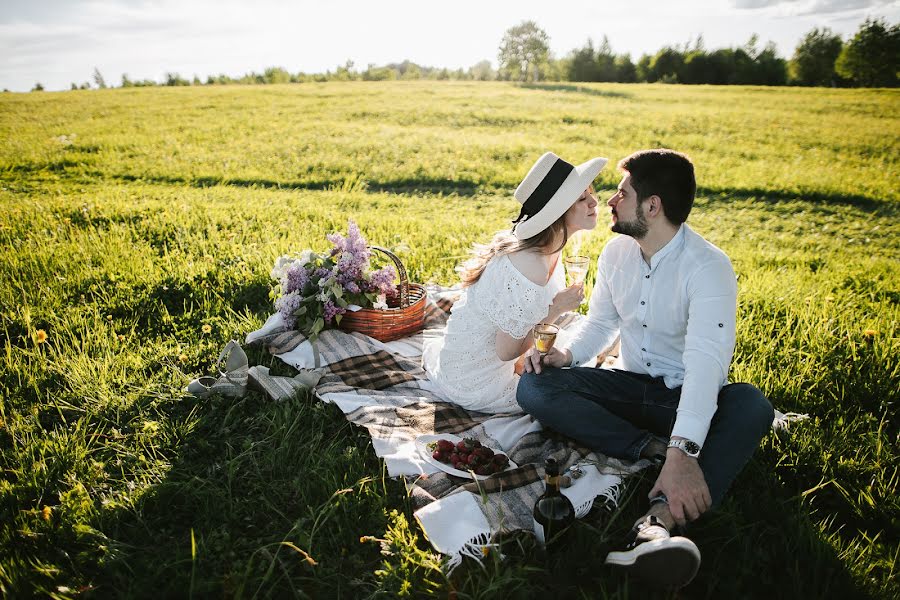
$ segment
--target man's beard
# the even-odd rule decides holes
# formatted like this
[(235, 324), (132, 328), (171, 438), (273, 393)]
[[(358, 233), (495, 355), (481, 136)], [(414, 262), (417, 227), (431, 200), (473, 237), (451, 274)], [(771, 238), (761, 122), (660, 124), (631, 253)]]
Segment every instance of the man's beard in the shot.
[(635, 220), (628, 222), (617, 220), (611, 227), (611, 231), (622, 234), (627, 235), (636, 239), (642, 239), (647, 235), (649, 228), (646, 219), (642, 213), (638, 210)]

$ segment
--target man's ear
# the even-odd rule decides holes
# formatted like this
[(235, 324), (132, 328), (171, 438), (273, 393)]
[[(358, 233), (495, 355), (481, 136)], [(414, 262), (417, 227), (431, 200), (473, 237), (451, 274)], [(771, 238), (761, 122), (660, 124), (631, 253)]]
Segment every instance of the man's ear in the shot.
[(662, 201), (658, 195), (652, 195), (644, 202), (647, 206), (647, 213), (646, 213), (648, 217), (655, 217), (663, 213), (662, 205)]

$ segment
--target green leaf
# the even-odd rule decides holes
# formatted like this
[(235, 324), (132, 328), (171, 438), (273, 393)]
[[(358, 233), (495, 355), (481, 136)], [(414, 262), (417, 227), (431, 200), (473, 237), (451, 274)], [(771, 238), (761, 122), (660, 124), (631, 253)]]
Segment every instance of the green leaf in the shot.
[(303, 305), (301, 305), (294, 313), (295, 316), (301, 316), (306, 314), (308, 309), (307, 310), (307, 306)]
[(310, 333), (317, 336), (319, 332), (321, 332), (324, 327), (324, 320), (322, 317), (318, 317), (313, 324)]
[(336, 325), (339, 325), (341, 320), (343, 316), (342, 314), (337, 314), (336, 316), (335, 314), (334, 320)]

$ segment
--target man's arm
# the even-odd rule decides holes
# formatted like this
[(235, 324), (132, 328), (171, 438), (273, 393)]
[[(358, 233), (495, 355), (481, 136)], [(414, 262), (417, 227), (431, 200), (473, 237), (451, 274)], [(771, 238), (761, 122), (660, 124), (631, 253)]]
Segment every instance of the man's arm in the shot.
[[(729, 262), (722, 260), (711, 264), (696, 273), (688, 287), (689, 312), (683, 359), (685, 376), (671, 439), (689, 439), (702, 446), (717, 406), (718, 393), (726, 380), (735, 342), (737, 289), (733, 271)], [(689, 456), (677, 448), (669, 448), (664, 466), (649, 496), (653, 497), (661, 493), (665, 495), (673, 518), (680, 524), (696, 519), (711, 506), (710, 493), (697, 459)]]
[(609, 281), (609, 274), (615, 271), (610, 268), (610, 262), (617, 251), (608, 245), (604, 249), (598, 261), (597, 275), (590, 302), (587, 316), (573, 334), (571, 341), (566, 349), (566, 355), (569, 360), (564, 366), (579, 366), (597, 356), (600, 351), (608, 347), (618, 334), (620, 321), (618, 313), (612, 300)]

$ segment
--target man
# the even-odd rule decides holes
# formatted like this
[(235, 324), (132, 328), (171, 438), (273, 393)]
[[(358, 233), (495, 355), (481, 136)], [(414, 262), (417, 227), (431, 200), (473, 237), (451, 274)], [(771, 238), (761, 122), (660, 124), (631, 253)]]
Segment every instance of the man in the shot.
[[(662, 584), (679, 587), (688, 584), (700, 567), (700, 554), (695, 544), (685, 537), (672, 537), (670, 533), (720, 503), (726, 491), (773, 423), (773, 407), (759, 390), (748, 384), (727, 384), (727, 376), (735, 342), (737, 282), (728, 256), (685, 225), (696, 191), (693, 163), (684, 155), (670, 150), (645, 150), (623, 159), (617, 167), (625, 174), (607, 205), (611, 208), (612, 231), (622, 234), (607, 244), (598, 261), (597, 277), (587, 317), (567, 348), (555, 348), (542, 359), (532, 351), (526, 356), (525, 371), (516, 390), (519, 405), (543, 424), (607, 456), (665, 462), (650, 493), (650, 509), (633, 527), (631, 539), (623, 551), (610, 553), (605, 561)], [(621, 336), (620, 354), (613, 369), (586, 368), (581, 366)]]

